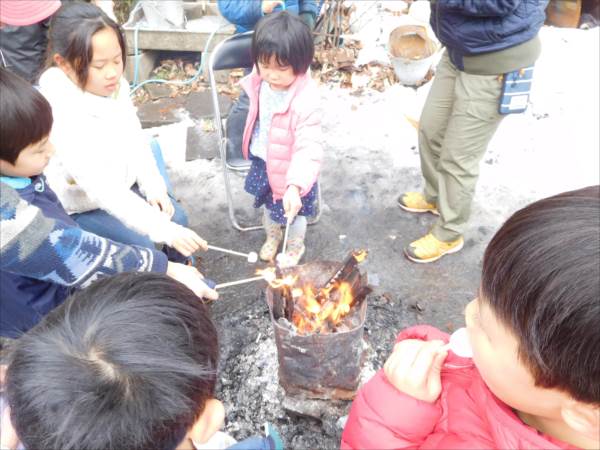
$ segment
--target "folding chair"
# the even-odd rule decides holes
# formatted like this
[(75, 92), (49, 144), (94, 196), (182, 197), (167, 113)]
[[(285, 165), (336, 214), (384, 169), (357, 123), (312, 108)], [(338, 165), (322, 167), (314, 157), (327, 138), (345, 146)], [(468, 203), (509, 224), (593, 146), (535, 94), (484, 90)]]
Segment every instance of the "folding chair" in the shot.
[[(227, 140), (225, 136), (219, 103), (215, 77), (215, 71), (242, 68), (252, 68), (251, 46), (253, 31), (234, 35), (220, 42), (210, 54), (208, 68), (214, 115), (214, 122), (217, 133), (219, 152), (222, 163), (229, 214), (229, 217), (233, 227), (241, 231), (247, 231), (261, 229), (263, 225), (243, 226), (236, 219), (229, 172), (243, 174), (249, 172), (251, 161), (244, 159), (242, 155), (229, 155), (227, 151)], [(321, 189), (318, 185), (317, 212), (315, 217), (309, 220), (309, 224), (317, 223), (321, 214)]]

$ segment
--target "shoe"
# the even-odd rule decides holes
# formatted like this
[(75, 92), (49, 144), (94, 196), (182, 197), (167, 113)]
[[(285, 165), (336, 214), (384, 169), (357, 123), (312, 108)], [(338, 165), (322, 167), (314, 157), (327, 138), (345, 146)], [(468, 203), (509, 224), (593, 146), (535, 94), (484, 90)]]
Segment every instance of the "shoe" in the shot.
[(406, 192), (399, 197), (397, 201), (399, 206), (406, 211), (418, 213), (430, 212), (435, 215), (439, 215), (436, 205), (429, 203), (425, 198), (423, 194), (415, 192)]
[(260, 259), (264, 261), (273, 261), (277, 254), (279, 245), (283, 239), (283, 232), (279, 224), (269, 223), (265, 224), (266, 240), (260, 250), (259, 255)]
[(418, 263), (429, 263), (438, 260), (444, 255), (457, 252), (463, 248), (464, 242), (463, 238), (461, 237), (454, 241), (450, 242), (439, 241), (431, 232), (426, 235), (408, 245), (410, 246), (404, 248), (404, 252), (407, 258), (412, 261)]
[(305, 251), (304, 238), (293, 238), (288, 240), (285, 255), (280, 261), (278, 257), (279, 266), (282, 268), (286, 268), (296, 266), (299, 262), (303, 255)]

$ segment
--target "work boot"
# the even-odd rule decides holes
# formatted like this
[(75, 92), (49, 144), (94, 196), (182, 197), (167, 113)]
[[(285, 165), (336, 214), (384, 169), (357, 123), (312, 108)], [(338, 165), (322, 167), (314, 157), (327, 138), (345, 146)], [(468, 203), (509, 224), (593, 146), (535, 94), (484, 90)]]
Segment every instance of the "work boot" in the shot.
[(284, 258), (280, 262), (280, 267), (292, 267), (297, 265), (302, 257), (305, 251), (304, 239), (300, 237), (289, 239), (286, 246), (286, 250)]
[(428, 233), (427, 235), (413, 242), (403, 249), (407, 258), (412, 261), (418, 263), (429, 263), (438, 260), (444, 255), (457, 252), (463, 248), (464, 242), (462, 237), (450, 242), (439, 241), (432, 233)]
[(440, 215), (435, 205), (428, 202), (425, 197), (422, 193), (412, 192), (406, 192), (400, 196), (397, 200), (399, 206), (403, 209), (410, 212), (421, 213), (430, 212), (435, 215)]
[(283, 232), (280, 225), (276, 223), (269, 222), (264, 224), (266, 235), (266, 240), (261, 248), (259, 255), (260, 259), (264, 261), (273, 261), (278, 252), (278, 248), (280, 244), (283, 239)]

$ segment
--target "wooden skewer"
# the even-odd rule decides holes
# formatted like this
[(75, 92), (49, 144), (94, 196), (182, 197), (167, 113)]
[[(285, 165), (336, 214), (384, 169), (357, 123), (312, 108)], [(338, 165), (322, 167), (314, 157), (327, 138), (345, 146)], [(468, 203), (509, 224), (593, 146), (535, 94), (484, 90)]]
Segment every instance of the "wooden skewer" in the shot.
[(250, 278), (234, 281), (223, 283), (218, 284), (213, 288), (216, 290), (227, 287), (232, 286), (248, 283), (256, 281), (264, 280), (264, 276), (260, 275), (262, 276), (258, 276)]
[(248, 253), (244, 253), (219, 247), (212, 245), (207, 245), (207, 248), (213, 250), (238, 256), (241, 256), (245, 258), (250, 262), (256, 262), (257, 260), (257, 254), (254, 252)]
[(290, 223), (290, 219), (288, 218), (286, 222), (286, 226), (285, 231), (283, 244), (282, 249), (282, 254), (285, 254), (286, 249), (287, 245), (288, 236)]

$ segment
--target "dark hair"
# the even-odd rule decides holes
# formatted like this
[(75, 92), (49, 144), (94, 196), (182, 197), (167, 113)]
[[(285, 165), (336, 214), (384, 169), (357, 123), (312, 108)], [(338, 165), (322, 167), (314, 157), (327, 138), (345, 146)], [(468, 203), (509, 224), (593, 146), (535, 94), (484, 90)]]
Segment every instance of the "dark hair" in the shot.
[(166, 276), (157, 274), (127, 273), (97, 281), (90, 287), (75, 294), (16, 342), (11, 351), (7, 373), (7, 390), (12, 422), (24, 446), (29, 449), (118, 450), (122, 449), (175, 448), (202, 412), (206, 400), (214, 395), (218, 354), (217, 333), (205, 307), (191, 290)]
[(538, 201), (514, 213), (493, 237), (484, 254), (481, 288), (481, 300), (488, 304), (502, 323), (512, 330), (519, 343), (519, 357), (530, 370), (538, 386), (562, 390), (581, 402), (600, 404), (600, 335), (598, 326), (600, 318), (600, 185), (568, 192)]
[(51, 106), (41, 93), (33, 87), (26, 81), (5, 69), (0, 68), (0, 159), (14, 164), (18, 158), (20, 152), (28, 146), (38, 142), (50, 134), (53, 122)]
[(312, 61), (314, 54), (314, 44), (310, 29), (300, 18), (285, 11), (268, 14), (258, 22), (252, 41), (252, 54), (253, 64), (258, 68), (258, 62), (267, 62), (274, 55), (279, 65), (284, 66), (290, 65), (296, 75), (306, 73)]
[(53, 56), (58, 53), (73, 67), (81, 89), (85, 86), (88, 76), (89, 65), (93, 58), (92, 38), (95, 33), (105, 28), (110, 28), (115, 31), (121, 49), (123, 65), (124, 67), (126, 62), (126, 44), (121, 27), (109, 17), (98, 7), (92, 4), (76, 1), (63, 4), (52, 18), (50, 25), (48, 50), (46, 67), (54, 66)]

